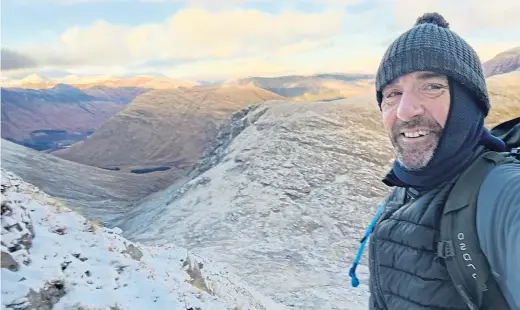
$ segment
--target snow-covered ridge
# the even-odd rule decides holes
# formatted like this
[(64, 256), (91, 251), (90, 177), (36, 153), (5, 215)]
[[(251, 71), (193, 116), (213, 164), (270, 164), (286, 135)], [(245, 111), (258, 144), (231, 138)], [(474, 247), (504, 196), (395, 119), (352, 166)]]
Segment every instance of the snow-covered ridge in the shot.
[(2, 197), (1, 214), (2, 230), (1, 249), (2, 309), (204, 309), (283, 309), (267, 298), (249, 288), (233, 275), (213, 262), (194, 255), (181, 248), (170, 245), (152, 247), (130, 242), (119, 235), (123, 232), (118, 228), (108, 229), (86, 219), (15, 175), (2, 169)]
[(391, 147), (380, 121), (380, 113), (372, 98), (362, 99), (357, 98), (329, 102), (301, 103), (271, 101), (236, 113), (228, 124), (222, 127), (215, 141), (200, 160), (187, 183), (174, 185), (143, 199), (116, 225), (124, 230), (123, 236), (133, 241), (157, 245), (169, 242), (184, 247), (197, 254), (226, 265), (228, 269), (259, 291), (291, 309), (321, 310), (326, 309), (346, 310), (367, 309), (369, 297), (367, 255), (363, 256), (358, 267), (359, 287), (351, 288), (348, 271), (358, 249), (360, 240), (378, 205), (389, 189), (380, 181), (391, 163)]

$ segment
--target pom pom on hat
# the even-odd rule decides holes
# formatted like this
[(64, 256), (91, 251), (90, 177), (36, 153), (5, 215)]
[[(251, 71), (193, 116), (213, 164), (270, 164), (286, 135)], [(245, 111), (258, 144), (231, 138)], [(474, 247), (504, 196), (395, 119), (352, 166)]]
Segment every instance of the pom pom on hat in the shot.
[(414, 26), (421, 24), (428, 23), (434, 24), (440, 27), (444, 28), (449, 29), (449, 23), (445, 20), (443, 16), (438, 13), (434, 12), (435, 13), (426, 13), (419, 17), (418, 17)]

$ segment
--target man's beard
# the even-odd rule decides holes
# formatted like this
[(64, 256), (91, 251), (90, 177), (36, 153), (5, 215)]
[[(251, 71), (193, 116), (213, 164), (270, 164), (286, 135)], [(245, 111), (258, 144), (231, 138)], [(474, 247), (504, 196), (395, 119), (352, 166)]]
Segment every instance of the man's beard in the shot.
[[(404, 122), (399, 120), (395, 123), (391, 133), (391, 141), (395, 151), (396, 158), (401, 165), (408, 170), (412, 171), (421, 169), (427, 166), (433, 157), (443, 131), (443, 128), (434, 120), (421, 117), (416, 117), (410, 121)], [(413, 139), (405, 139), (401, 132), (404, 129), (413, 129), (415, 128), (419, 128), (430, 131), (427, 135), (418, 139), (416, 143)]]

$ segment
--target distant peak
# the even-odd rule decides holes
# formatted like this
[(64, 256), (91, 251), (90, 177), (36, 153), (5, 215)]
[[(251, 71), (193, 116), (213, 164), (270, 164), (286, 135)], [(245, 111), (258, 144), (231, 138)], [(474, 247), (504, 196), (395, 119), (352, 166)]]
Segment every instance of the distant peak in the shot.
[(21, 80), (21, 82), (33, 83), (40, 82), (48, 81), (49, 79), (40, 75), (36, 73), (32, 73)]
[(58, 83), (60, 84), (56, 84), (52, 89), (57, 90), (79, 90), (79, 89), (70, 85), (62, 83)]

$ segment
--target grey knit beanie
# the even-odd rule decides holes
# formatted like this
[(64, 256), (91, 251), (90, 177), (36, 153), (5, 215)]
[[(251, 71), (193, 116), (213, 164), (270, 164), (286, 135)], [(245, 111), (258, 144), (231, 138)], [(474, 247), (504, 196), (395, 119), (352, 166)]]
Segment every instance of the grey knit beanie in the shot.
[(381, 108), (382, 98), (382, 89), (394, 79), (404, 74), (416, 71), (431, 71), (446, 75), (468, 88), (475, 98), (486, 117), (490, 107), (486, 83), (481, 62), (475, 51), (465, 40), (449, 29), (449, 25), (439, 13), (426, 13), (419, 17), (412, 28), (399, 36), (387, 49), (377, 71), (376, 82), (377, 101)]

